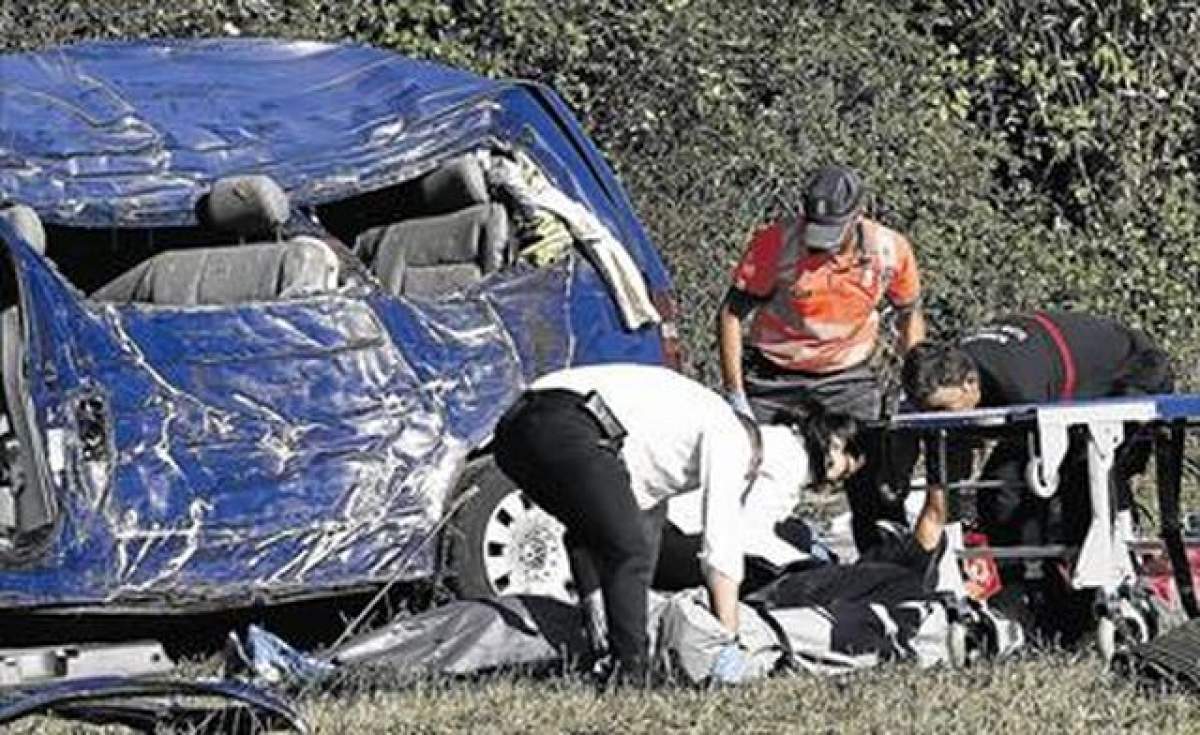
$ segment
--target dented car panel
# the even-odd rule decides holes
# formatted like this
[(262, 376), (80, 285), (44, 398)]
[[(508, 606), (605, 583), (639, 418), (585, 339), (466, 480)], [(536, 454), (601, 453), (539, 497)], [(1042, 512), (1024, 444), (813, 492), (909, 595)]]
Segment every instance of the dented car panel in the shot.
[[(396, 575), (427, 575), (437, 546), (428, 540), (469, 449), (479, 444), (526, 377), (567, 362), (566, 272), (531, 271), (503, 280), (489, 296), (497, 308), (477, 300), (418, 306), (398, 299), (340, 294), (257, 306), (182, 308), (97, 306), (83, 302), (30, 249), (14, 245), (30, 335), (28, 360), (42, 378), (30, 388), (47, 444), (46, 461), (64, 511), (52, 550), (16, 570), (0, 570), (0, 590), (7, 605), (160, 599), (179, 603), (374, 582)], [(541, 348), (537, 361), (523, 361), (498, 314), (507, 311), (538, 318), (559, 344)], [(102, 404), (106, 451), (89, 459), (75, 409), (85, 394)]]
[[(435, 301), (388, 294), (373, 282), (351, 283), (335, 291), (263, 303), (193, 306), (103, 303), (86, 298), (25, 239), (0, 219), (0, 235), (15, 276), (30, 443), (54, 521), (0, 544), (0, 606), (10, 608), (193, 609), (324, 594), (386, 581), (428, 576), (437, 562), (437, 529), (467, 458), (483, 446), (501, 412), (533, 377), (570, 364), (622, 360), (662, 362), (661, 333), (656, 325), (628, 329), (604, 276), (584, 257), (568, 257), (540, 268), (522, 264), (488, 275), (463, 293)], [(312, 207), (412, 178), (460, 154), (499, 146), (526, 154), (564, 196), (585, 206), (632, 257), (652, 293), (669, 288), (666, 273), (611, 172), (553, 93), (538, 87), (490, 80), (362, 47), (289, 42), (224, 41), (85, 44), (37, 54), (0, 57), (0, 198), (32, 205), (49, 224), (100, 229), (195, 226), (198, 197), (221, 176), (248, 171), (268, 174), (283, 186), (295, 207)]]

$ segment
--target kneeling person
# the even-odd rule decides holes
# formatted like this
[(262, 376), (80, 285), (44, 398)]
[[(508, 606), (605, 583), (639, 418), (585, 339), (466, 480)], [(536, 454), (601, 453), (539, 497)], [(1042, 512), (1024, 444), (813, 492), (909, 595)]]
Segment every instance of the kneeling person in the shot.
[[(736, 635), (739, 587), (744, 574), (741, 502), (759, 468), (758, 451), (762, 466), (777, 468), (771, 481), (796, 498), (810, 470), (806, 442), (796, 426), (747, 426), (719, 394), (669, 369), (643, 365), (615, 364), (571, 368), (540, 377), (502, 418), (496, 429), (494, 451), (497, 464), (531, 499), (566, 525), (567, 543), (580, 597), (598, 586), (603, 595), (610, 651), (624, 674), (637, 677), (648, 669), (647, 595), (657, 553), (658, 527), (645, 528), (644, 514), (665, 509), (665, 499), (696, 490), (703, 494), (703, 522), (699, 560), (714, 612), (724, 627)], [(835, 448), (811, 464), (831, 480), (854, 471), (862, 459), (845, 455), (845, 442), (825, 442)], [(761, 449), (754, 436), (761, 430)]]

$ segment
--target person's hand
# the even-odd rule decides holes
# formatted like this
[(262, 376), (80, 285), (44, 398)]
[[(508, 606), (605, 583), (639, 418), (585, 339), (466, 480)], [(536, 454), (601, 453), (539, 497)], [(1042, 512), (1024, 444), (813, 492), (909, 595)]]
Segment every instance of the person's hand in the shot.
[(734, 411), (754, 421), (755, 416), (752, 408), (744, 391), (739, 390), (727, 391), (725, 398)]
[(713, 683), (728, 685), (736, 685), (743, 681), (747, 672), (748, 663), (745, 653), (736, 642), (725, 645), (719, 652), (714, 661), (710, 671), (710, 678)]

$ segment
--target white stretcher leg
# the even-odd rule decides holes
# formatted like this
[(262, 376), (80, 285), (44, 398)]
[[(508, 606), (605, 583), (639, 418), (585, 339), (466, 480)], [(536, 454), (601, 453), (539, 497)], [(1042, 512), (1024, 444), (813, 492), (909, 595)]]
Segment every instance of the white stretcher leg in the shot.
[(963, 549), (964, 545), (961, 520), (946, 524), (944, 531), (946, 540), (946, 548), (938, 563), (936, 592), (952, 595), (955, 600), (961, 600), (966, 598), (966, 591), (961, 567), (959, 563), (960, 553)]
[(1133, 574), (1123, 532), (1119, 532), (1120, 524), (1113, 523), (1110, 489), (1110, 476), (1116, 449), (1123, 437), (1123, 425), (1117, 421), (1088, 422), (1088, 471), (1092, 521), (1075, 567), (1072, 583), (1076, 589), (1096, 589), (1107, 597), (1115, 594), (1120, 584)]

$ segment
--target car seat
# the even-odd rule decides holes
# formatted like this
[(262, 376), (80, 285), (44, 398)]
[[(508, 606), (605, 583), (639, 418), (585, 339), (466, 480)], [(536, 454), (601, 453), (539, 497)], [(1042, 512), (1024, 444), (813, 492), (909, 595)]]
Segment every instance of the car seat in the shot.
[[(280, 240), (281, 230), (291, 214), (286, 194), (266, 176), (240, 176), (218, 180), (201, 204), (202, 217), (210, 227), (236, 235), (243, 245), (167, 250), (141, 263), (92, 293), (93, 300), (114, 303), (143, 303), (178, 306), (203, 305), (226, 305), (277, 300), (333, 291), (338, 287), (339, 260), (330, 245), (310, 235)], [(246, 243), (247, 237), (276, 237), (273, 241)]]
[(464, 156), (423, 177), (404, 189), (407, 200), (401, 203), (402, 211), (422, 213), (417, 216), (368, 229), (357, 235), (354, 252), (367, 264), (386, 290), (395, 295), (422, 298), (434, 298), (461, 290), (511, 263), (510, 222), (505, 206), (491, 201), (479, 160)]
[[(4, 444), (0, 449), (7, 456), (4, 463), (8, 476), (7, 492), (0, 495), (0, 533), (28, 531), (49, 525), (53, 520), (54, 506), (44, 492), (29, 486), (28, 478), (33, 478), (38, 470), (29, 451), (32, 439), (29, 431), (26, 375), (23, 367), (25, 359), (25, 344), (17, 301), (17, 283), (5, 283), (3, 298), (4, 307), (0, 314), (0, 378), (3, 388), (0, 392), (0, 407), (16, 440), (16, 446), (12, 447), (6, 437), (0, 437)], [(39, 216), (32, 208), (24, 205), (10, 205), (0, 210), (0, 218), (6, 220), (27, 243), (40, 253), (46, 250), (46, 233)], [(13, 277), (11, 268), (4, 268), (6, 280)]]
[(114, 303), (142, 303), (179, 306), (202, 305), (222, 305), (279, 300), (333, 291), (337, 288), (338, 260), (328, 245), (312, 237), (299, 237), (288, 241), (213, 248), (200, 248), (166, 251), (138, 265), (94, 292), (92, 298), (98, 301)]

